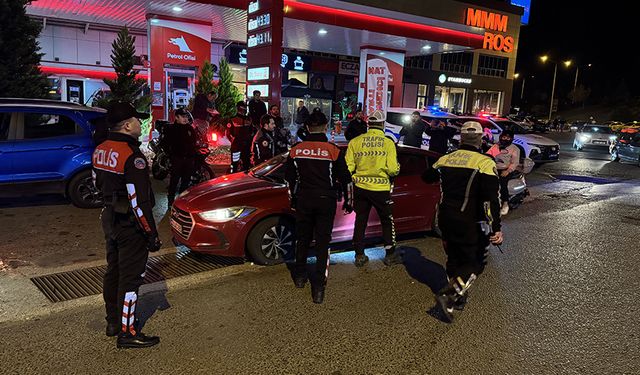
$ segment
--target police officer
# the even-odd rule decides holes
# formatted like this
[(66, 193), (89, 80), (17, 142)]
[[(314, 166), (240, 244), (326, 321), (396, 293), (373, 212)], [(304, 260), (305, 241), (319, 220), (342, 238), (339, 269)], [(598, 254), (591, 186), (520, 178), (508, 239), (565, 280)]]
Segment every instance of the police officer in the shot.
[(275, 155), (275, 142), (273, 132), (275, 128), (275, 125), (273, 117), (269, 115), (265, 115), (260, 119), (261, 129), (256, 134), (252, 143), (252, 161), (254, 166), (270, 159)]
[(462, 309), (466, 301), (467, 292), (471, 284), (484, 269), (489, 242), (499, 246), (503, 240), (499, 215), (498, 180), (495, 161), (489, 156), (482, 154), (480, 150), (483, 132), (482, 127), (478, 122), (470, 121), (464, 124), (461, 130), (461, 144), (460, 149), (439, 159), (433, 167), (440, 172), (442, 197), (439, 207), (439, 225), (442, 232), (443, 245), (447, 256), (446, 270), (450, 282), (436, 294), (436, 300), (448, 321), (452, 322), (454, 309)]
[(251, 123), (251, 120), (246, 116), (247, 110), (247, 105), (243, 101), (239, 101), (236, 106), (237, 112), (236, 116), (232, 118), (230, 123), (227, 126), (227, 136), (231, 142), (231, 173), (248, 170), (251, 166), (251, 145), (254, 134), (254, 128)]
[(159, 343), (159, 338), (142, 334), (136, 327), (135, 314), (138, 297), (138, 289), (143, 281), (147, 261), (148, 253), (158, 251), (161, 246), (152, 211), (155, 201), (150, 182), (148, 162), (140, 150), (138, 139), (142, 133), (140, 119), (146, 119), (150, 115), (137, 112), (131, 104), (118, 102), (112, 105), (108, 111), (107, 117), (111, 127), (107, 140), (96, 147), (92, 157), (96, 185), (102, 192), (105, 204), (101, 217), (106, 243), (107, 269), (104, 277), (103, 294), (106, 306), (107, 336), (118, 335), (117, 348), (137, 348), (153, 346)]
[(384, 265), (389, 266), (403, 262), (396, 250), (394, 221), (392, 213), (391, 179), (399, 174), (400, 168), (397, 159), (396, 147), (393, 141), (384, 135), (384, 114), (380, 111), (375, 111), (368, 120), (369, 131), (353, 139), (349, 143), (346, 154), (346, 161), (355, 185), (354, 194), (354, 209), (356, 213), (353, 240), (355, 251), (355, 265), (362, 268), (369, 260), (364, 251), (365, 245), (365, 233), (368, 222), (369, 214), (372, 206), (376, 209), (382, 226), (385, 251)]
[(251, 118), (253, 126), (258, 129), (260, 120), (267, 112), (267, 108), (266, 103), (261, 100), (261, 92), (258, 90), (254, 90), (252, 99), (250, 100), (248, 105), (249, 111), (249, 117)]
[[(168, 189), (168, 206), (171, 207), (175, 199), (176, 191), (181, 192), (188, 188), (195, 170), (195, 158), (197, 149), (198, 135), (196, 129), (192, 126), (190, 113), (185, 108), (180, 108), (174, 112), (175, 119), (174, 123), (168, 126), (160, 146), (169, 156), (171, 162), (170, 179)], [(180, 186), (178, 190), (178, 183)]]
[(316, 269), (316, 284), (312, 283), (312, 301), (319, 304), (323, 302), (328, 271), (329, 257), (329, 245), (332, 233), (338, 195), (338, 181), (343, 191), (345, 202), (342, 206), (346, 213), (351, 212), (351, 178), (346, 165), (344, 157), (338, 146), (329, 142), (326, 135), (328, 119), (319, 111), (314, 111), (306, 121), (310, 133), (305, 141), (295, 144), (291, 149), (286, 164), (285, 176), (289, 186), (291, 207), (296, 211), (296, 230), (297, 234), (296, 253), (296, 262), (293, 274), (295, 286), (302, 289), (307, 281), (306, 266), (308, 253), (311, 242), (315, 237)]

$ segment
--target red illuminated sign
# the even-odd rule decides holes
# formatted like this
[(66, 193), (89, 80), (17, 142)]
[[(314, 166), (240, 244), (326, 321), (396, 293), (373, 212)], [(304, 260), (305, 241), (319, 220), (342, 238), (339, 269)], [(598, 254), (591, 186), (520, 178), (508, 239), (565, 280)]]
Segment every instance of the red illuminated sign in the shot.
[[(509, 16), (468, 7), (466, 15), (466, 24), (470, 26), (483, 28), (499, 32), (507, 32), (508, 20)], [(487, 31), (484, 35), (483, 42), (483, 49), (498, 51), (508, 53), (512, 52), (514, 48), (514, 39), (513, 37)]]

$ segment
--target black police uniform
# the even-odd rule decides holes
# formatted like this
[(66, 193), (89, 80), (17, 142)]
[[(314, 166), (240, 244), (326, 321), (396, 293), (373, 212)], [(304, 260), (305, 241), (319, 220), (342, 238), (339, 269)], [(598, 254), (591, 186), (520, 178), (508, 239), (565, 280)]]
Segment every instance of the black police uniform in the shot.
[(275, 154), (275, 143), (274, 138), (272, 132), (268, 131), (263, 128), (256, 134), (253, 140), (252, 151), (252, 161), (254, 166), (259, 164), (272, 158)]
[(106, 241), (107, 270), (104, 277), (103, 294), (106, 306), (106, 319), (108, 323), (108, 335), (115, 335), (116, 331), (109, 333), (109, 326), (122, 326), (118, 346), (149, 346), (157, 343), (160, 339), (147, 337), (136, 331), (135, 320), (135, 313), (138, 296), (138, 289), (143, 282), (149, 251), (156, 251), (161, 247), (152, 211), (155, 201), (150, 181), (148, 163), (139, 148), (140, 143), (129, 135), (118, 133), (110, 133), (106, 141), (97, 146), (93, 154), (93, 164), (97, 187), (102, 191), (105, 204), (102, 212), (101, 219)]
[(254, 128), (249, 117), (238, 115), (230, 120), (232, 121), (228, 126), (228, 136), (231, 140), (231, 173), (248, 170), (251, 166), (251, 145), (255, 133)]
[(448, 150), (448, 140), (452, 138), (456, 134), (457, 130), (451, 127), (446, 126), (440, 127), (434, 127), (428, 126), (425, 131), (426, 134), (430, 136), (429, 145), (429, 150), (436, 152), (440, 154), (445, 154)]
[[(477, 276), (483, 272), (486, 262), (490, 233), (496, 233), (502, 229), (499, 215), (500, 205), (498, 195), (499, 185), (495, 162), (491, 157), (483, 154), (476, 148), (463, 144), (460, 149), (439, 159), (433, 167), (440, 171), (442, 196), (439, 208), (439, 226), (442, 232), (443, 246), (447, 255), (446, 271), (449, 278), (449, 284), (438, 293), (438, 298), (457, 300), (464, 297), (466, 291)], [(438, 301), (446, 305), (446, 301)]]
[[(183, 125), (176, 123), (168, 126), (160, 147), (169, 155), (171, 163), (170, 178), (168, 189), (168, 201), (170, 206), (173, 202), (176, 194), (183, 191), (188, 188), (192, 177), (195, 171), (195, 159), (199, 133), (189, 124)], [(180, 186), (178, 190), (178, 183)]]
[(420, 119), (416, 122), (403, 126), (400, 132), (400, 137), (404, 136), (403, 143), (405, 145), (416, 147), (421, 147), (423, 138), (423, 134), (426, 129), (426, 125), (424, 121)]
[(325, 134), (312, 133), (307, 136), (306, 141), (295, 144), (291, 149), (286, 164), (285, 176), (289, 186), (292, 206), (296, 211), (296, 232), (297, 236), (296, 253), (296, 264), (294, 274), (294, 278), (298, 287), (303, 287), (306, 280), (305, 272), (308, 253), (311, 242), (315, 237), (316, 269), (316, 275), (317, 285), (313, 292), (314, 302), (321, 303), (324, 295), (324, 288), (328, 274), (329, 250), (338, 196), (338, 187), (336, 180), (340, 183), (346, 200), (345, 205), (350, 207), (352, 198), (352, 190), (351, 177), (348, 171), (343, 154), (335, 144), (329, 142)]
[(358, 136), (367, 132), (367, 124), (365, 121), (356, 118), (349, 123), (346, 130), (345, 135), (345, 139), (348, 141)]

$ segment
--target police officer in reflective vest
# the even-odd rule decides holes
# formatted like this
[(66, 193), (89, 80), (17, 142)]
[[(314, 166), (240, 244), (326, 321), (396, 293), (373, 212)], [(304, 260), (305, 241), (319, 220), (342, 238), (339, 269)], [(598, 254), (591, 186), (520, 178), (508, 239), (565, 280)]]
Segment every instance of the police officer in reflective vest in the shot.
[(323, 302), (329, 262), (329, 245), (332, 233), (338, 195), (338, 182), (340, 183), (345, 199), (343, 207), (346, 213), (351, 212), (351, 178), (347, 168), (343, 154), (337, 145), (329, 142), (326, 135), (328, 122), (326, 116), (319, 111), (314, 111), (307, 120), (309, 134), (305, 141), (295, 144), (291, 149), (286, 164), (285, 177), (289, 186), (291, 207), (296, 211), (296, 232), (297, 236), (295, 268), (293, 274), (295, 286), (302, 289), (307, 281), (306, 266), (308, 253), (312, 240), (315, 239), (316, 267), (316, 280), (312, 284), (312, 301), (319, 304)]
[(403, 262), (396, 250), (394, 221), (392, 211), (393, 203), (391, 195), (392, 178), (399, 174), (400, 168), (397, 158), (396, 147), (393, 141), (385, 136), (384, 129), (384, 114), (380, 111), (375, 111), (368, 120), (369, 131), (354, 138), (349, 143), (346, 154), (346, 161), (355, 185), (354, 194), (354, 208), (356, 216), (353, 239), (355, 251), (355, 265), (362, 268), (369, 260), (365, 253), (365, 234), (370, 211), (372, 207), (376, 208), (382, 227), (385, 252), (384, 264), (389, 266)]
[(159, 343), (159, 338), (145, 335), (138, 330), (135, 318), (138, 295), (138, 289), (143, 282), (149, 252), (158, 251), (161, 246), (152, 211), (155, 201), (150, 182), (148, 162), (140, 150), (138, 139), (141, 134), (141, 119), (146, 119), (150, 115), (137, 112), (131, 104), (118, 102), (112, 105), (108, 111), (107, 118), (110, 124), (110, 132), (106, 141), (96, 147), (92, 159), (96, 186), (102, 191), (105, 204), (102, 212), (101, 219), (106, 241), (107, 268), (104, 278), (103, 293), (106, 306), (107, 336), (118, 336), (117, 348), (134, 348), (149, 347)]
[(499, 184), (495, 162), (491, 157), (481, 153), (481, 147), (483, 131), (482, 127), (478, 122), (470, 121), (464, 124), (461, 130), (461, 144), (460, 149), (450, 154), (442, 156), (432, 167), (440, 171), (442, 198), (439, 207), (439, 226), (442, 232), (443, 247), (447, 255), (446, 271), (450, 282), (436, 294), (436, 300), (449, 323), (453, 320), (454, 309), (463, 310), (469, 288), (478, 275), (483, 272), (486, 262), (487, 250), (490, 243), (497, 245), (501, 244), (503, 240), (500, 221)]

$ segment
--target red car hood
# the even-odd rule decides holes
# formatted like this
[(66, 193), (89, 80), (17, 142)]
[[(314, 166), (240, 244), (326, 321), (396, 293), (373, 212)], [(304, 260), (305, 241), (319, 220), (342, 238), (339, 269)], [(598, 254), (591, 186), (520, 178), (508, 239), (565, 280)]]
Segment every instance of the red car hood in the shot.
[(246, 203), (242, 197), (245, 196), (255, 196), (257, 192), (275, 192), (274, 187), (280, 187), (284, 188), (284, 184), (280, 185), (269, 181), (254, 177), (245, 173), (234, 173), (236, 174), (222, 176), (202, 183), (188, 189), (186, 193), (175, 201), (180, 205), (186, 204), (190, 210), (198, 211), (207, 210), (228, 206), (230, 200), (234, 206), (235, 205)]

